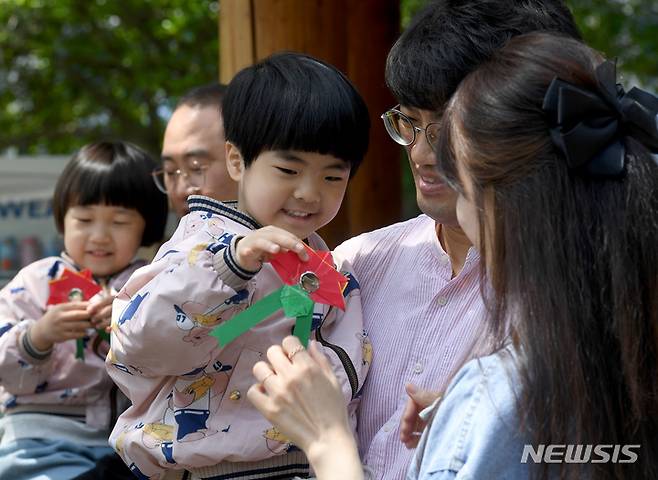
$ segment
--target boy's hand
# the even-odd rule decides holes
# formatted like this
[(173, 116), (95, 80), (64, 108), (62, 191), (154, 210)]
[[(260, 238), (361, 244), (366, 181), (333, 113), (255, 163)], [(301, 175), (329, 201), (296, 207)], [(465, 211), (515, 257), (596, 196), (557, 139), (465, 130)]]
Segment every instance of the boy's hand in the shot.
[(292, 251), (298, 254), (299, 258), (303, 261), (308, 261), (308, 255), (301, 240), (292, 234), (282, 229), (272, 226), (267, 226), (250, 233), (239, 240), (236, 245), (236, 262), (244, 269), (250, 271), (258, 271), (264, 262), (267, 262), (274, 255), (281, 252)]
[(91, 326), (98, 330), (103, 330), (109, 333), (112, 313), (112, 304), (114, 299), (114, 295), (104, 294), (101, 300), (88, 304), (87, 311), (91, 320)]
[(44, 351), (48, 350), (56, 343), (60, 343), (71, 339), (75, 339), (83, 337), (90, 326), (90, 316), (87, 309), (90, 303), (85, 301), (83, 302), (72, 302), (49, 306), (48, 307), (45, 314), (33, 325), (29, 332), (30, 336), (29, 338), (32, 344), (36, 349)]

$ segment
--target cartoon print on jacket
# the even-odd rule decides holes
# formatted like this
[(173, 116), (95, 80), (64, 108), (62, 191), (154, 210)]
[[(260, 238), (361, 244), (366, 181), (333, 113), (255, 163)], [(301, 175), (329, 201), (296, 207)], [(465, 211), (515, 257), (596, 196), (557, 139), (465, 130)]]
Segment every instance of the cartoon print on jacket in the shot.
[(129, 302), (121, 313), (118, 320), (117, 324), (120, 325), (132, 319), (139, 308), (141, 304), (145, 299), (148, 296), (149, 292), (142, 294), (138, 294), (134, 297)]
[(373, 348), (370, 339), (365, 330), (363, 330), (361, 334), (355, 334), (356, 338), (360, 340), (362, 348), (362, 362), (363, 366), (367, 366), (371, 365), (373, 356)]
[[(121, 432), (114, 443), (114, 447), (116, 451), (121, 457), (137, 480), (159, 480), (161, 477), (159, 473), (155, 472), (151, 474), (146, 474), (142, 472), (132, 459), (127, 455), (124, 449), (124, 444), (125, 438), (129, 430), (136, 429), (141, 429), (143, 430), (150, 426), (148, 425), (139, 424), (134, 426)], [(167, 437), (166, 429), (167, 425), (159, 424), (151, 424), (153, 427), (148, 428), (148, 432), (144, 435), (157, 435), (163, 438)], [(165, 428), (157, 429), (160, 425)]]
[(174, 305), (176, 325), (182, 330), (188, 332), (182, 340), (197, 346), (209, 337), (208, 335), (212, 328), (226, 318), (227, 319), (246, 309), (249, 304), (249, 292), (246, 288), (238, 292), (233, 296), (216, 306), (209, 308), (205, 305), (192, 301), (187, 301), (180, 306)]
[(277, 427), (273, 426), (263, 432), (263, 436), (265, 439), (268, 450), (275, 454), (286, 453), (297, 449), (288, 438), (283, 435)]
[(205, 227), (207, 234), (212, 238), (217, 239), (224, 233), (225, 223), (219, 216), (210, 212), (194, 212), (189, 214), (186, 220), (184, 231), (184, 236), (187, 237), (200, 231)]
[(218, 409), (230, 379), (229, 371), (233, 369), (231, 365), (224, 365), (220, 362), (215, 362), (212, 366), (201, 368), (179, 378), (176, 382), (170, 400), (170, 406), (174, 413), (174, 417), (177, 427), (176, 442), (189, 442), (199, 440), (219, 432), (207, 427), (207, 421), (210, 415), (215, 413)]
[[(164, 413), (163, 418), (161, 423), (151, 423), (147, 424), (142, 427), (142, 442), (147, 448), (151, 449), (160, 448), (164, 457), (168, 463), (172, 464), (176, 463), (173, 457), (173, 445), (174, 433), (173, 410), (170, 403)], [(173, 397), (173, 391), (169, 396), (169, 398)]]
[[(118, 317), (112, 316), (110, 327), (112, 331), (117, 331), (120, 325), (133, 319), (137, 313), (144, 300), (148, 297), (149, 293), (137, 294), (137, 291), (147, 282), (143, 282), (138, 285), (131, 286), (135, 294), (131, 294), (127, 287), (122, 288), (117, 295), (116, 298), (123, 300), (128, 301)], [(115, 368), (132, 376), (134, 371), (142, 373), (138, 367), (125, 365), (117, 361), (113, 352), (110, 347), (106, 357)]]

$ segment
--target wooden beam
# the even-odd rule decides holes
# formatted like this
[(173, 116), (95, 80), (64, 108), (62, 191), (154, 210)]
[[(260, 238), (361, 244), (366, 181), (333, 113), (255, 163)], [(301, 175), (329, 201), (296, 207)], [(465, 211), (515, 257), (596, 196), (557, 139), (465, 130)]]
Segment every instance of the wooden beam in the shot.
[(221, 0), (219, 14), (219, 49), (220, 83), (228, 84), (235, 73), (255, 62), (254, 28), (253, 21), (253, 0)]
[(399, 34), (399, 0), (359, 0), (349, 2), (349, 14), (347, 18), (347, 73), (362, 94), (369, 108), (371, 123), (370, 144), (368, 153), (358, 173), (351, 183), (349, 192), (348, 211), (350, 229), (348, 234), (351, 236), (397, 222), (401, 217), (402, 167), (399, 148), (389, 137), (384, 128), (380, 115), (394, 105), (394, 100), (385, 84), (385, 64), (388, 53)]

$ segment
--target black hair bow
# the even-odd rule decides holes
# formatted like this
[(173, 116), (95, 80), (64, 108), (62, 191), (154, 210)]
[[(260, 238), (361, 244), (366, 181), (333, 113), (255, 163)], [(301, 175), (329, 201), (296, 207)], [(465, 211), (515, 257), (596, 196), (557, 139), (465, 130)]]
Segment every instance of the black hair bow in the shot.
[(549, 116), (551, 138), (555, 146), (563, 153), (570, 168), (581, 169), (592, 176), (620, 176), (624, 173), (625, 159), (624, 136), (630, 136), (639, 141), (654, 153), (658, 153), (658, 97), (635, 87), (626, 94), (620, 84), (616, 84), (616, 66), (612, 61), (606, 61), (596, 68), (597, 89), (591, 90), (554, 78), (548, 88), (543, 101), (543, 109)]

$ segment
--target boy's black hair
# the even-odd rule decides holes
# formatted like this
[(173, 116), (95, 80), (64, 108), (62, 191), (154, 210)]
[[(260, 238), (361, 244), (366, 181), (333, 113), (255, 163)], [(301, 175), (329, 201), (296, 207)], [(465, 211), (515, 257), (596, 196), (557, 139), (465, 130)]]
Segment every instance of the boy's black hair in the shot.
[(221, 111), (223, 98), (226, 91), (227, 86), (219, 83), (214, 83), (195, 87), (188, 91), (182, 96), (181, 96), (176, 105), (176, 109), (182, 106), (186, 106), (194, 108), (204, 108), (209, 107), (216, 108), (218, 112)]
[(480, 64), (487, 60), (513, 36), (534, 31), (551, 31), (580, 39), (580, 33), (569, 10), (561, 0), (435, 0), (413, 18), (411, 23), (395, 44), (388, 55), (386, 67), (386, 83), (400, 105), (441, 112), (463, 78)]
[(151, 156), (135, 145), (121, 141), (103, 141), (96, 143), (88, 144), (75, 153), (62, 172), (56, 184), (53, 199), (53, 213), (58, 231), (64, 234), (64, 217), (69, 207), (99, 204), (115, 205), (137, 210), (145, 221), (145, 229), (142, 238), (141, 246), (147, 246), (161, 240), (163, 236), (167, 217), (167, 197), (158, 190), (150, 174), (157, 165)]
[(351, 165), (350, 176), (354, 175), (368, 148), (370, 122), (367, 108), (362, 98), (350, 81), (334, 67), (310, 56), (297, 53), (288, 52), (275, 54), (254, 65), (241, 70), (229, 84), (223, 102), (223, 116), (227, 141), (233, 143), (241, 153), (247, 168), (260, 153), (267, 150), (294, 150), (327, 154), (343, 160)]

